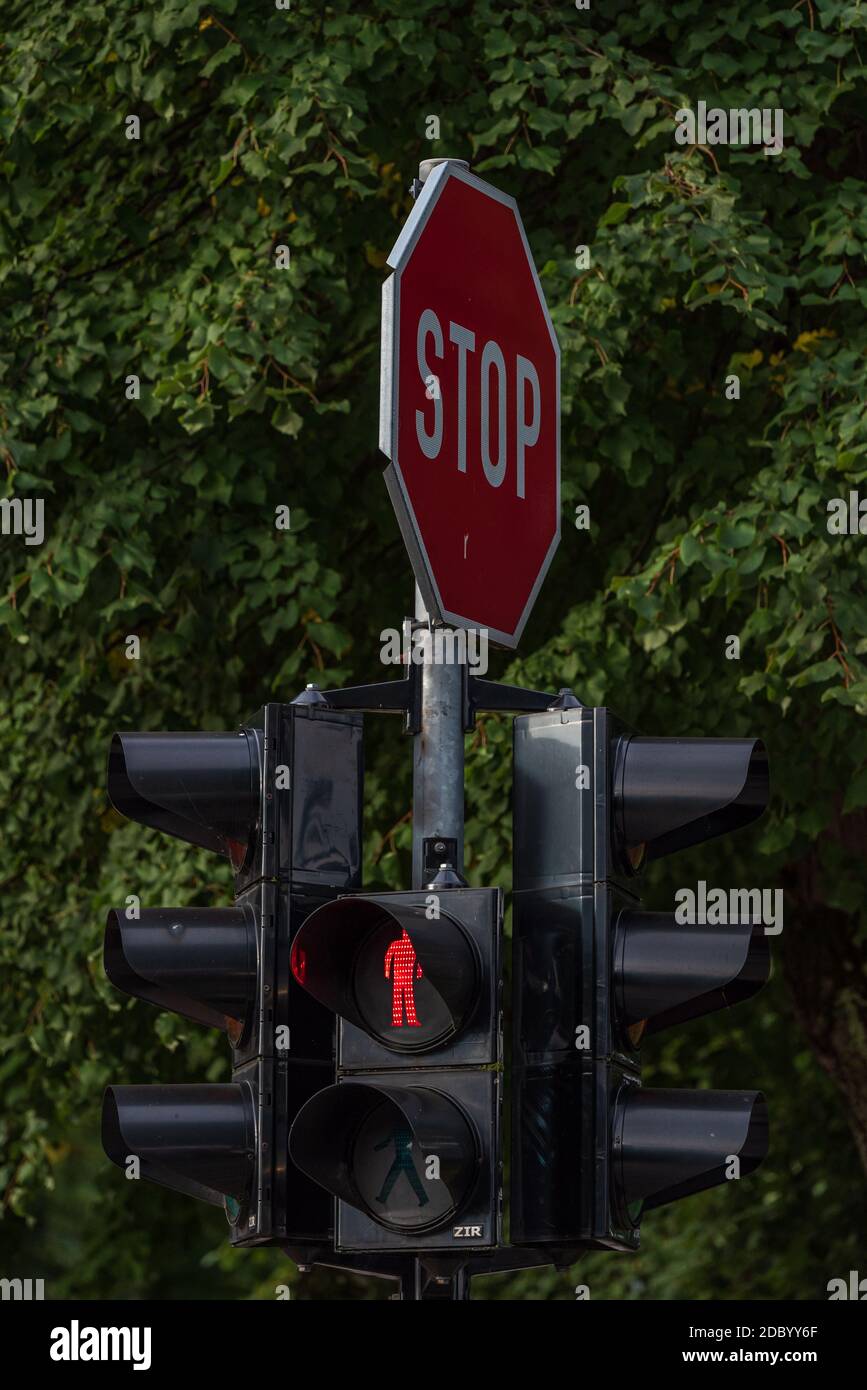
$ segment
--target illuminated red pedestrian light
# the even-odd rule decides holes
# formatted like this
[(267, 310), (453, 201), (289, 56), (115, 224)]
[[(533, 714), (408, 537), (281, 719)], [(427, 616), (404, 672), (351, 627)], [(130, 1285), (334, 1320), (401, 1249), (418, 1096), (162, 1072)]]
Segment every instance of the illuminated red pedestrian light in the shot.
[(481, 971), (479, 949), (461, 922), (446, 910), (447, 894), (431, 904), (386, 901), (371, 897), (345, 897), (316, 909), (301, 927), (293, 943), (291, 966), (296, 981), (323, 1005), (392, 1051), (418, 1052), (442, 1046), (462, 1031), (479, 1004)]
[(416, 1014), (414, 991), (414, 981), (423, 977), (422, 967), (418, 964), (415, 949), (404, 926), (401, 936), (392, 942), (386, 951), (384, 961), (386, 979), (392, 981), (392, 1028), (399, 1028), (404, 1026), (421, 1027)]

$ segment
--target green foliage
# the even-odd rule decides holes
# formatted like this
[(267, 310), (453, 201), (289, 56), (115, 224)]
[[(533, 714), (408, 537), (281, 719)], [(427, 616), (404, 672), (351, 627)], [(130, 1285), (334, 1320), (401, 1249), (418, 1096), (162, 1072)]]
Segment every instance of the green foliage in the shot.
[[(147, 903), (226, 902), (231, 880), (208, 857), (121, 822), (104, 798), (104, 757), (112, 728), (229, 728), (267, 698), (290, 698), (308, 678), (331, 684), (377, 678), (380, 629), (400, 624), (412, 587), (376, 455), (379, 296), (385, 257), (412, 203), (406, 190), (420, 157), (453, 153), (518, 198), (563, 350), (564, 538), (518, 660), (500, 670), (542, 688), (572, 683), (585, 702), (609, 702), (645, 731), (764, 736), (770, 748), (775, 802), (760, 831), (652, 878), (660, 908), (683, 881), (767, 883), (812, 855), (814, 902), (846, 912), (853, 943), (865, 937), (863, 834), (844, 834), (867, 804), (867, 627), (861, 538), (828, 532), (827, 503), (865, 485), (865, 415), (864, 10), (841, 0), (787, 7), (611, 0), (580, 13), (564, 3), (293, 3), (288, 11), (228, 0), (150, 5), (7, 0), (0, 74), (0, 443), (8, 497), (45, 498), (45, 545), (0, 537), (0, 623), (5, 629), (0, 775), (4, 814), (0, 1177), (8, 1273), (44, 1275), (54, 1296), (267, 1297), (288, 1279), (296, 1296), (382, 1296), (383, 1288), (321, 1273), (305, 1286), (276, 1253), (228, 1251), (221, 1214), (141, 1184), (130, 1191), (98, 1150), (98, 1109), (105, 1082), (225, 1077), (223, 1041), (122, 998), (103, 979), (100, 949), (103, 912), (134, 891)], [(479, 1296), (566, 1297), (583, 1280), (597, 1297), (822, 1297), (827, 1279), (855, 1266), (863, 1187), (842, 1101), (806, 1045), (780, 978), (761, 1004), (648, 1050), (651, 1081), (765, 1085), (775, 1121), (773, 1156), (757, 1178), (649, 1217), (638, 1257), (588, 1256), (575, 1271), (480, 1281)], [(489, 716), (468, 743), (468, 842), (472, 881), (509, 885), (509, 721)], [(409, 882), (409, 751), (392, 720), (369, 729), (367, 884), (397, 887)], [(785, 152), (675, 144), (673, 112), (702, 100), (723, 107), (783, 108)], [(590, 532), (570, 526), (579, 503), (590, 505)], [(591, 268), (576, 273), (574, 247), (591, 247)], [(440, 116), (442, 139), (424, 139), (427, 115)], [(864, 1018), (864, 972), (849, 987)], [(740, 661), (725, 659), (728, 635), (741, 637)], [(126, 139), (127, 115), (140, 117), (140, 140)], [(130, 634), (142, 639), (139, 661), (125, 655)], [(729, 375), (740, 376), (740, 400), (726, 398)], [(291, 530), (274, 526), (281, 506), (291, 508)], [(840, 1081), (845, 1056), (822, 1060)]]

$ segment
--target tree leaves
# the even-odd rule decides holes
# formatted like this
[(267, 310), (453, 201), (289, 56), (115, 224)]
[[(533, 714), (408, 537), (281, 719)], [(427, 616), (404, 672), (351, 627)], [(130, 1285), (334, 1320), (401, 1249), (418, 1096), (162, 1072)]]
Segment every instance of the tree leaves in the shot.
[[(117, 996), (100, 973), (101, 916), (118, 901), (227, 903), (230, 877), (222, 865), (113, 816), (102, 789), (107, 739), (114, 728), (231, 728), (267, 698), (291, 698), (310, 678), (326, 685), (382, 678), (379, 634), (410, 610), (413, 584), (375, 454), (381, 265), (412, 204), (406, 189), (422, 157), (459, 154), (519, 202), (562, 345), (564, 518), (579, 501), (590, 506), (590, 532), (569, 525), (510, 677), (542, 690), (569, 681), (585, 702), (608, 702), (646, 733), (762, 734), (770, 747), (774, 804), (759, 833), (647, 883), (662, 909), (683, 872), (755, 882), (757, 844), (767, 856), (766, 884), (867, 803), (864, 537), (828, 533), (826, 503), (866, 484), (863, 73), (855, 49), (857, 6), (765, 13), (639, 0), (612, 15), (557, 6), (378, 2), (364, 7), (163, 3), (156, 7), (7, 3), (0, 108), (0, 446), (8, 494), (46, 499), (46, 543), (2, 536), (0, 784), (5, 816), (1, 1173), (11, 1260), (53, 1271), (53, 1294), (234, 1296), (272, 1296), (278, 1254), (224, 1252), (221, 1215), (172, 1198), (173, 1243), (164, 1242), (165, 1196), (110, 1184), (96, 1138), (99, 1091), (107, 1080), (223, 1078), (227, 1073), (223, 1040)], [(857, 1264), (849, 1195), (857, 1180), (842, 1109), (798, 1037), (780, 980), (759, 1012), (690, 1036), (707, 1084), (723, 1085), (720, 1050), (734, 1054), (731, 1085), (764, 1068), (782, 1135), (726, 1246), (697, 1238), (724, 1225), (715, 1194), (670, 1209), (635, 1263), (590, 1255), (594, 1293), (629, 1293), (638, 1277), (647, 1296), (744, 1296), (824, 1296), (823, 1270)], [(366, 885), (406, 887), (410, 846), (408, 745), (392, 721), (368, 719)], [(473, 882), (509, 884), (510, 721), (492, 715), (467, 739), (468, 872)], [(785, 154), (675, 145), (673, 112), (694, 102), (785, 110)], [(817, 873), (820, 901), (847, 903), (855, 933), (867, 899), (863, 853), (845, 847)], [(819, 1253), (801, 1219), (819, 1169), (828, 1181)], [(652, 1058), (660, 1085), (694, 1082), (674, 1044)], [(140, 115), (142, 140), (125, 139), (125, 114)], [(740, 660), (725, 657), (728, 635), (741, 637)], [(550, 1295), (567, 1296), (565, 1276), (550, 1275)], [(141, 638), (141, 659), (126, 656), (127, 635)], [(126, 398), (128, 374), (140, 376), (140, 398)], [(278, 506), (291, 509), (290, 530), (275, 527)], [(441, 120), (440, 139), (425, 138), (429, 114)], [(577, 245), (589, 246), (590, 267), (575, 268)], [(290, 247), (290, 268), (277, 269), (277, 246)]]

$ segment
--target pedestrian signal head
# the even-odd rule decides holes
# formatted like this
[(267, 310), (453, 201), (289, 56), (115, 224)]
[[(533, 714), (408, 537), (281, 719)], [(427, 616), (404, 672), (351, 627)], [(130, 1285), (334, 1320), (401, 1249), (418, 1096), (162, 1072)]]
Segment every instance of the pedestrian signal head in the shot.
[(289, 1153), (296, 1166), (341, 1199), (395, 1233), (418, 1233), (442, 1227), (462, 1208), (477, 1180), (481, 1147), (475, 1128), (464, 1109), (441, 1093), (426, 1086), (387, 1086), (346, 1081), (317, 1093), (299, 1112), (289, 1136)]
[(369, 898), (347, 897), (321, 907), (308, 918), (295, 937), (290, 963), (296, 981), (322, 1004), (394, 1052), (421, 1052), (440, 1046), (459, 1033), (475, 1007), (479, 994), (479, 965), (477, 949), (460, 923), (441, 909), (438, 895), (429, 895), (437, 900), (429, 904), (385, 904)]

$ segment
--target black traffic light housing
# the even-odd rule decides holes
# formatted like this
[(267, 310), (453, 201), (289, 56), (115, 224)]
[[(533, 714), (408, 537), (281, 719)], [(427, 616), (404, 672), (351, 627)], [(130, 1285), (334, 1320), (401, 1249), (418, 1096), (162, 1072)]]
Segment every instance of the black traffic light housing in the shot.
[(239, 1203), (246, 1200), (250, 1184), (250, 1167), (256, 1142), (256, 1106), (253, 1088), (247, 1083), (200, 1085), (138, 1085), (107, 1088), (102, 1117), (102, 1138), (109, 1157), (122, 1168), (132, 1155), (140, 1162), (142, 1177), (218, 1205), (231, 1198)]
[(115, 734), (109, 755), (108, 786), (111, 803), (126, 816), (229, 857), (235, 872), (236, 899), (233, 908), (123, 908), (108, 913), (104, 952), (106, 973), (119, 990), (225, 1032), (232, 1047), (232, 1082), (224, 1084), (108, 1087), (103, 1108), (103, 1143), (109, 1157), (125, 1169), (134, 1158), (143, 1177), (225, 1207), (234, 1244), (322, 1242), (331, 1238), (332, 1209), (321, 1189), (288, 1163), (287, 1129), (300, 1107), (334, 1078), (334, 1030), (331, 1016), (296, 984), (288, 965), (292, 938), (310, 913), (359, 882), (361, 856), (362, 716), (302, 705), (270, 704), (237, 733)]
[(501, 1116), (502, 1045), (501, 970), (502, 894), (496, 889), (451, 888), (345, 897), (312, 913), (293, 941), (292, 968), (297, 982), (337, 1015), (337, 1082), (305, 1104), (289, 1132), (291, 1160), (337, 1198), (336, 1248), (341, 1251), (425, 1250), (455, 1253), (496, 1247), (500, 1233), (502, 1199)]
[(261, 879), (285, 881), (314, 892), (355, 886), (360, 882), (363, 763), (362, 717), (309, 704), (273, 704), (265, 705), (239, 732), (116, 733), (111, 740), (108, 767), (108, 792), (113, 806), (124, 816), (226, 856), (233, 866), (236, 896)]
[(635, 877), (645, 862), (745, 825), (759, 815), (767, 800), (767, 756), (759, 740), (639, 739), (605, 709), (577, 708), (525, 716), (515, 721), (515, 876), (513, 946), (513, 1120), (511, 1230), (514, 1243), (545, 1245), (556, 1255), (580, 1248), (636, 1249), (642, 1212), (726, 1179), (728, 1160), (736, 1157), (741, 1176), (754, 1169), (766, 1148), (767, 1116), (762, 1096), (745, 1092), (658, 1091), (641, 1088), (638, 1049), (642, 1036), (744, 1000), (764, 984), (770, 967), (767, 940), (756, 921), (716, 927), (678, 922), (674, 914), (644, 912), (634, 894)]

